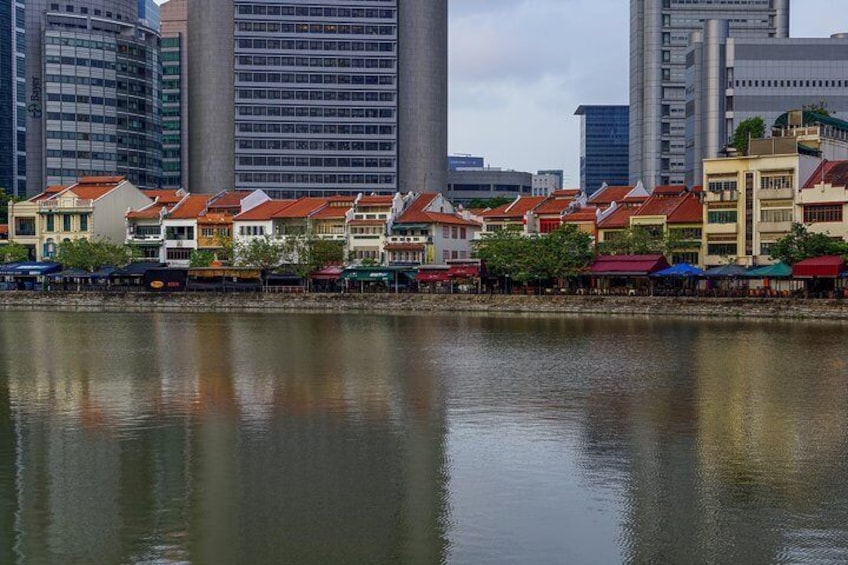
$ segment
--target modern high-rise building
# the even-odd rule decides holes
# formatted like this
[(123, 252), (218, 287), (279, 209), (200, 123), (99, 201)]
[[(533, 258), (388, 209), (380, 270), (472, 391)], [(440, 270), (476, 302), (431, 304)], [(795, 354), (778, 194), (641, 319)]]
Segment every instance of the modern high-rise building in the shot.
[(162, 112), (162, 188), (190, 188), (188, 172), (188, 118), (187, 69), (187, 0), (170, 0), (161, 5)]
[(139, 24), (137, 0), (28, 0), (26, 11), (26, 94), (29, 102), (26, 132), (27, 194), (39, 193), (48, 185), (67, 185), (76, 182), (79, 177), (104, 174), (125, 176), (134, 184), (143, 188), (159, 187), (161, 177), (160, 66), (158, 32)]
[(25, 16), (23, 0), (0, 0), (0, 188), (11, 194), (25, 193), (26, 164), (25, 157), (26, 95), (24, 86), (25, 68)]
[(580, 160), (580, 188), (590, 195), (597, 190), (605, 183), (611, 186), (621, 186), (628, 185), (629, 155), (629, 107), (622, 105), (580, 105), (574, 113), (581, 117)]
[(139, 22), (143, 25), (157, 31), (160, 31), (160, 7), (155, 0), (138, 0), (138, 14)]
[(721, 150), (729, 144), (738, 125), (749, 118), (759, 117), (764, 120), (767, 131), (784, 112), (823, 103), (830, 113), (843, 118), (848, 112), (848, 36), (838, 35), (828, 38), (785, 38), (751, 39), (729, 37), (729, 22), (722, 20), (710, 20), (705, 25), (704, 33), (695, 33), (687, 54), (686, 83), (686, 140), (685, 183), (690, 186), (702, 183), (702, 159), (718, 157)]
[(630, 161), (629, 174), (631, 183), (641, 181), (649, 188), (659, 185), (680, 184), (684, 182), (685, 136), (685, 82), (686, 52), (692, 32), (702, 31), (705, 21), (712, 19), (724, 19), (730, 22), (729, 33), (731, 37), (746, 38), (789, 37), (789, 0), (713, 0), (709, 2), (686, 0), (630, 0)]
[(188, 0), (188, 74), (190, 169), (193, 191), (214, 192), (226, 188), (261, 189), (274, 196), (324, 195), (349, 192), (440, 191), (447, 185), (447, 0), (322, 0), (307, 4), (292, 0), (269, 3), (243, 0)]

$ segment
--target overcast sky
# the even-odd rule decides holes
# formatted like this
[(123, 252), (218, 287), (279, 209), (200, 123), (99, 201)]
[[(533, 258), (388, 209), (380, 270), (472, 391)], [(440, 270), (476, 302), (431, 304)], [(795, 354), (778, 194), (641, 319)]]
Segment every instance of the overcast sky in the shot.
[[(450, 0), (450, 117), (449, 152), (484, 156), (488, 165), (533, 172), (539, 169), (565, 168), (567, 186), (578, 186), (579, 136), (579, 117), (572, 115), (580, 104), (627, 104), (629, 72), (629, 0)], [(835, 32), (848, 31), (848, 14), (834, 7), (843, 3), (835, 0), (792, 0), (790, 34), (794, 37), (826, 37)]]

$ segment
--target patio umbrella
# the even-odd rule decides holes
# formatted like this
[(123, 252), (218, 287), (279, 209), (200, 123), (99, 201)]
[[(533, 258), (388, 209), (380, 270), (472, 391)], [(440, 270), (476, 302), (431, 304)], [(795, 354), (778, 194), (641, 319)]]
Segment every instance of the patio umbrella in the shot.
[(685, 263), (680, 263), (655, 273), (651, 276), (657, 277), (680, 278), (690, 278), (699, 277), (704, 275), (704, 271), (692, 265)]
[(705, 271), (704, 276), (708, 278), (736, 278), (744, 276), (747, 274), (747, 270), (743, 267), (730, 264), (732, 265), (725, 265), (708, 269)]
[(745, 275), (752, 278), (791, 278), (792, 274), (792, 268), (784, 263), (780, 262), (775, 264), (760, 267), (749, 270)]

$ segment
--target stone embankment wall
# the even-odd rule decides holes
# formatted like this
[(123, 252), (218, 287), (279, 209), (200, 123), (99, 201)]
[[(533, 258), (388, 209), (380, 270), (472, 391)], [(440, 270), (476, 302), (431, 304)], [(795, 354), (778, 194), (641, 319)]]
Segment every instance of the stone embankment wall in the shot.
[(192, 293), (178, 294), (127, 293), (0, 292), (0, 308), (14, 310), (99, 311), (128, 312), (212, 312), (241, 311), (248, 312), (323, 311), (358, 312), (470, 312), (653, 316), (848, 320), (848, 300), (644, 297), (479, 295), (375, 294), (254, 294)]

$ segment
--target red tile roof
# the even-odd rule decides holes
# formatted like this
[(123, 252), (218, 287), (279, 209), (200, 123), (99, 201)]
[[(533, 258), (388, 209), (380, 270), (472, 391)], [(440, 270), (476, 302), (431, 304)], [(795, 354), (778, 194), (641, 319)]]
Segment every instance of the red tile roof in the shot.
[(803, 186), (804, 189), (810, 189), (815, 187), (816, 185), (824, 183), (839, 187), (844, 187), (848, 186), (848, 161), (823, 161)]
[(258, 205), (253, 208), (235, 216), (234, 220), (239, 221), (267, 221), (271, 219), (273, 215), (288, 206), (290, 206), (296, 202), (295, 200), (270, 200)]
[(155, 219), (159, 218), (162, 209), (166, 207), (166, 206), (160, 203), (155, 203), (138, 210), (133, 210), (128, 212), (125, 217), (128, 219)]
[(474, 226), (479, 226), (479, 224), (465, 219), (455, 214), (427, 211), (427, 209), (440, 194), (434, 193), (424, 193), (417, 196), (397, 220), (395, 224), (440, 224)]
[(233, 215), (226, 213), (211, 213), (207, 212), (198, 218), (198, 225), (219, 225), (232, 224), (233, 220)]
[(51, 198), (60, 192), (62, 192), (66, 187), (59, 185), (50, 185), (40, 194), (33, 197), (28, 200), (30, 202), (37, 202), (45, 200)]
[(393, 202), (394, 197), (390, 195), (372, 195), (370, 196), (364, 196), (359, 200), (358, 205), (361, 206), (391, 206)]
[(216, 197), (214, 201), (210, 203), (210, 208), (240, 208), (242, 200), (252, 193), (249, 191), (227, 191)]
[(511, 203), (492, 209), (481, 214), (482, 217), (488, 219), (522, 219), (527, 212), (533, 209), (544, 201), (548, 197), (529, 197), (521, 196)]
[(205, 209), (212, 195), (188, 195), (177, 205), (168, 212), (167, 219), (197, 219)]
[(620, 275), (646, 276), (670, 266), (664, 256), (660, 254), (654, 255), (603, 255), (598, 257), (590, 268), (589, 272), (596, 275)]
[(655, 195), (677, 195), (682, 193), (686, 191), (686, 187), (682, 185), (662, 185), (654, 188), (653, 193)]
[(178, 190), (155, 190), (141, 190), (148, 198), (157, 199), (159, 203), (172, 205), (178, 203), (183, 197), (185, 194)]
[(551, 193), (550, 196), (559, 197), (568, 197), (573, 198), (580, 194), (580, 189), (559, 189), (561, 190), (556, 190)]
[(329, 205), (311, 214), (309, 218), (317, 220), (323, 220), (344, 219), (351, 208), (353, 203), (352, 201), (348, 201), (346, 205)]
[(635, 216), (666, 216), (668, 223), (700, 223), (702, 219), (702, 206), (696, 194), (686, 192), (682, 196), (674, 195), (669, 196), (655, 193), (636, 211)]
[(292, 204), (275, 212), (271, 217), (274, 219), (281, 219), (308, 218), (314, 212), (319, 210), (327, 205), (326, 198), (306, 197), (299, 199)]
[(545, 200), (534, 209), (533, 212), (538, 215), (549, 214), (560, 214), (567, 210), (574, 201), (574, 197), (566, 195), (553, 195)]
[(699, 223), (703, 223), (703, 206), (697, 194), (693, 193), (689, 193), (684, 199), (680, 206), (669, 216), (667, 220), (669, 224)]
[(608, 186), (592, 194), (588, 200), (591, 204), (603, 207), (609, 206), (614, 202), (619, 202), (625, 199), (628, 193), (632, 191), (635, 187), (631, 186)]
[(597, 218), (597, 208), (593, 207), (587, 207), (571, 212), (563, 217), (563, 222), (569, 223), (586, 222), (595, 222)]
[(626, 228), (630, 226), (630, 218), (637, 212), (638, 208), (632, 207), (621, 206), (614, 211), (600, 222), (598, 224), (598, 229), (615, 229)]

